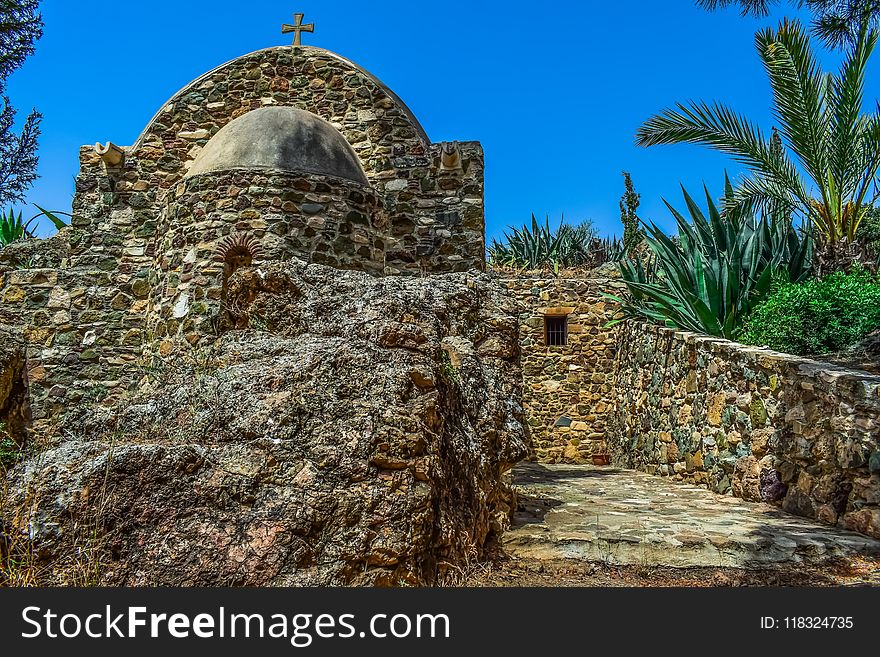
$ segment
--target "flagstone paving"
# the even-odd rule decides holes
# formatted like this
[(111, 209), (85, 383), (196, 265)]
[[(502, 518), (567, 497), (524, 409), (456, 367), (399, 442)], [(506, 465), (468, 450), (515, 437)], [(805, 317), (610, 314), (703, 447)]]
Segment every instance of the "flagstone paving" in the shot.
[(736, 567), (799, 563), (816, 563), (856, 555), (880, 556), (880, 541), (783, 512), (774, 507), (713, 493), (705, 489), (634, 471), (604, 467), (526, 463), (513, 471), (520, 502), (511, 529), (504, 535), (504, 551), (514, 557), (551, 560), (563, 558), (625, 564), (680, 567), (701, 566)]

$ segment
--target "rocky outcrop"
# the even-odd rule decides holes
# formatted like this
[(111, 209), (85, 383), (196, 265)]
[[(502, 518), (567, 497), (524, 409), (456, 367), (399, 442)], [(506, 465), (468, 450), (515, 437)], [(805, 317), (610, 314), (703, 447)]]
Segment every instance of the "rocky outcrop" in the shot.
[(19, 441), (23, 439), (23, 435), (29, 419), (26, 389), (26, 354), (24, 341), (21, 336), (9, 327), (0, 325), (0, 428), (3, 433), (7, 433)]
[(294, 261), (236, 272), (229, 281), (223, 325), (235, 326), (207, 346), (154, 362), (138, 394), (103, 410), (85, 409), (67, 418), (68, 437), (58, 446), (18, 466), (10, 475), (11, 507), (28, 504), (35, 552), (51, 563), (89, 543), (101, 565), (100, 583), (119, 585), (380, 585), (431, 584), (444, 574), (486, 554), (507, 523), (511, 501), (505, 473), (528, 453), (521, 409), (517, 322), (512, 302), (484, 275), (454, 274), (417, 279), (379, 278)]

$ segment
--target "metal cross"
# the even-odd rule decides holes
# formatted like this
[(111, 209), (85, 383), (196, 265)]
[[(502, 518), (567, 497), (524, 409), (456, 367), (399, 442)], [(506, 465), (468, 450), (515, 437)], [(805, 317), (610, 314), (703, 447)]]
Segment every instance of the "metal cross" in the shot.
[(314, 24), (312, 23), (304, 25), (302, 23), (304, 17), (304, 13), (296, 13), (294, 16), (294, 25), (284, 24), (282, 27), (282, 34), (294, 33), (294, 37), (293, 46), (301, 46), (301, 33), (304, 32), (314, 33)]

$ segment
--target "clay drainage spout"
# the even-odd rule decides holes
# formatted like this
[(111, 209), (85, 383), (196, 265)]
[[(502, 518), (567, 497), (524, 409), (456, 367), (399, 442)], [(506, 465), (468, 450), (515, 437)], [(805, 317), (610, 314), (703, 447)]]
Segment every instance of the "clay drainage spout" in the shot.
[(111, 142), (107, 142), (107, 144), (103, 145), (99, 143), (95, 144), (95, 151), (106, 165), (110, 167), (115, 167), (119, 166), (124, 162), (125, 156), (125, 151)]

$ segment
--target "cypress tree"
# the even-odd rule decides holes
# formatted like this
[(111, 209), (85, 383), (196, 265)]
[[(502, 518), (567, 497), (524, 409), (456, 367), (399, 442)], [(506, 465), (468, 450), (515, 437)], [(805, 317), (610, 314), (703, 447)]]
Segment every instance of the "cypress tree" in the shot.
[(23, 202), (26, 192), (37, 178), (36, 170), (38, 162), (37, 150), (41, 116), (36, 110), (32, 111), (25, 121), (20, 132), (14, 130), (16, 112), (6, 93), (8, 77), (21, 66), (28, 57), (33, 54), (35, 42), (42, 36), (43, 23), (39, 11), (39, 0), (0, 0), (0, 103), (2, 107), (0, 111), (0, 204)]

